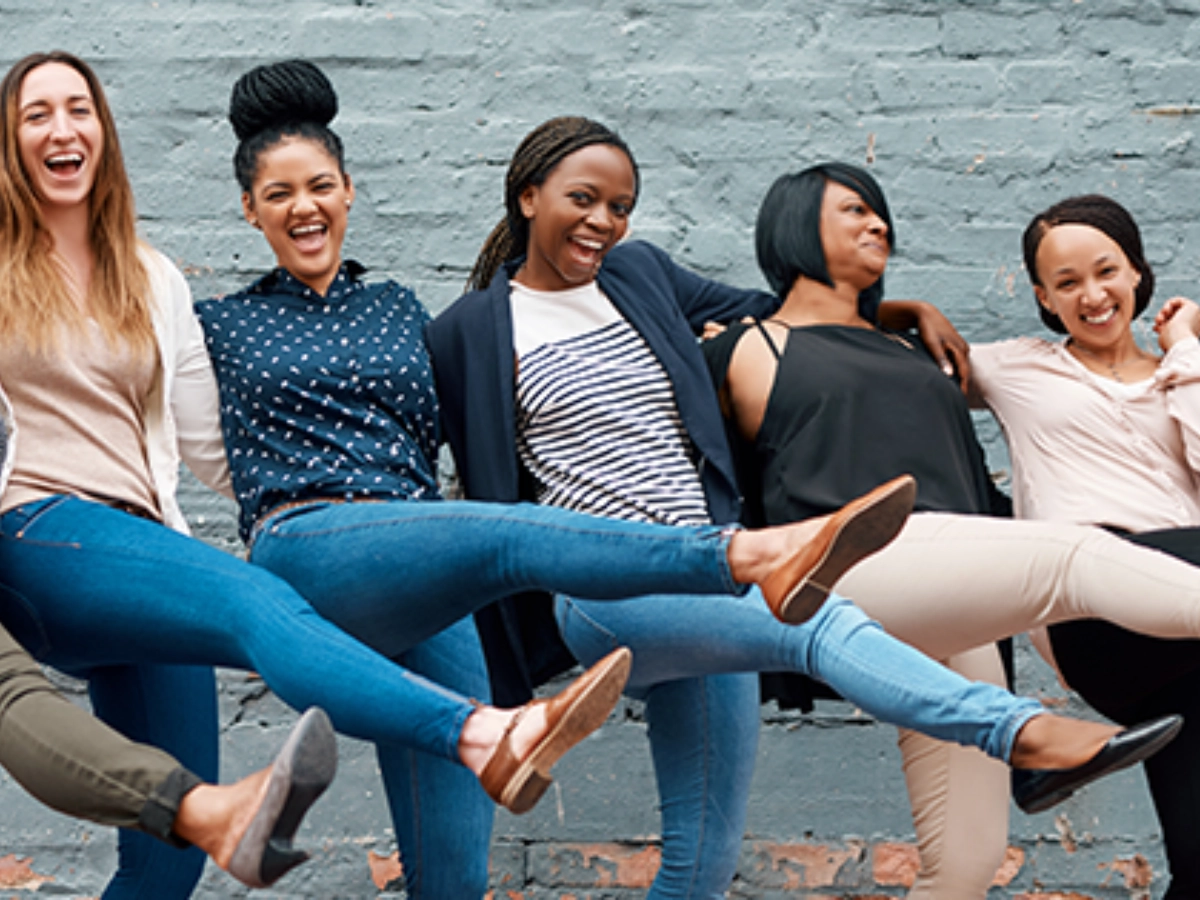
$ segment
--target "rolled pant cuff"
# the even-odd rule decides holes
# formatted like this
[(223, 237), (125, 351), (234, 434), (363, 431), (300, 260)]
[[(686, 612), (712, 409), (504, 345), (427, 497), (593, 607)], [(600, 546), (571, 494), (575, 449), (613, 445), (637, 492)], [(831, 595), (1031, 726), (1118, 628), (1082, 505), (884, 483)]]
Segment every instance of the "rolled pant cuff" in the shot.
[(162, 783), (155, 788), (141, 810), (138, 817), (138, 827), (144, 832), (177, 848), (185, 848), (192, 845), (174, 833), (173, 828), (183, 797), (189, 792), (203, 783), (202, 779), (184, 768), (180, 767), (173, 770)]

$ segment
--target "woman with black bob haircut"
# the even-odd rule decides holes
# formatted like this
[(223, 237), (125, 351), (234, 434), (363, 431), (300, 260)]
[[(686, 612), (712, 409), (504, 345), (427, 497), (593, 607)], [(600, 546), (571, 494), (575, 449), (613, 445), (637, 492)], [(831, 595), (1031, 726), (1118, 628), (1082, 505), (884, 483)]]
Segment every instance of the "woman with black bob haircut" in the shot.
[[(1066, 198), (1033, 217), (1023, 235), (1022, 250), (1042, 322), (1066, 339), (1021, 338), (973, 347), (972, 396), (993, 412), (1003, 428), (1011, 453), (1016, 515), (1053, 521), (1101, 523), (1131, 541), (1200, 566), (1200, 311), (1195, 303), (1181, 296), (1168, 299), (1155, 317), (1156, 353), (1139, 345), (1131, 324), (1147, 310), (1156, 283), (1135, 219), (1122, 205), (1107, 196), (1093, 194)], [(1184, 728), (1170, 747), (1144, 765), (1162, 831), (1171, 880), (1164, 897), (1173, 900), (1200, 896), (1200, 644), (1194, 640), (1160, 640), (1102, 620), (1053, 624), (1038, 648), (1056, 665), (1065, 682), (1100, 712), (1117, 722), (1170, 712), (1184, 715)], [(1131, 605), (1143, 601), (1139, 593), (1127, 598)]]
[[(472, 613), (515, 591), (561, 590), (605, 600), (683, 589), (718, 595), (758, 581), (781, 604), (820, 603), (825, 590), (808, 580), (830, 548), (842, 552), (852, 524), (877, 524), (879, 507), (856, 507), (826, 522), (759, 532), (704, 525), (685, 529), (603, 519), (539, 506), (443, 501), (437, 484), (438, 402), (422, 332), (429, 316), (411, 290), (391, 280), (367, 282), (362, 266), (341, 256), (355, 191), (330, 122), (337, 110), (336, 94), (324, 72), (308, 61), (292, 60), (254, 68), (239, 78), (231, 94), (230, 119), (240, 140), (235, 159), (245, 217), (268, 241), (278, 266), (239, 292), (197, 305), (221, 391), (220, 419), (252, 569), (283, 578), (324, 617), (393, 660), (445, 687), (451, 717), (412, 723), (421, 740), (376, 740), (410, 898), (464, 898), (484, 895), (493, 807), (487, 796), (518, 813), (531, 808), (550, 783), (549, 766), (604, 719), (616, 702), (630, 665), (630, 651), (613, 644), (562, 701), (530, 703), (515, 714), (485, 709), (503, 740), (487, 768), (463, 768), (462, 738), (481, 713), (460, 695), (487, 696), (488, 682)], [(881, 510), (894, 531), (908, 511), (893, 504)], [(707, 599), (700, 598), (694, 612), (703, 618)]]
[[(771, 317), (734, 326), (704, 346), (737, 451), (752, 522), (792, 521), (819, 514), (861, 485), (909, 471), (918, 482), (915, 510), (895, 542), (851, 571), (838, 586), (889, 632), (961, 673), (1000, 683), (1003, 676), (995, 641), (1043, 624), (1098, 617), (1159, 638), (1200, 636), (1200, 570), (1129, 544), (1097, 528), (992, 517), (993, 490), (962, 389), (910, 336), (888, 330), (864, 310), (863, 295), (883, 279), (896, 234), (875, 178), (861, 168), (817, 166), (777, 180), (767, 194), (756, 222), (756, 245), (782, 304)], [(905, 732), (900, 740), (922, 862), (910, 898), (983, 898), (1003, 860), (1008, 834), (1009, 774), (992, 760)], [(1039, 780), (1018, 779), (1014, 799), (1027, 812), (1043, 811), (1049, 804), (1030, 795)], [(826, 277), (805, 273), (797, 247), (820, 245)], [(793, 186), (816, 178), (823, 190), (796, 194)], [(796, 222), (807, 222), (808, 239), (795, 240)], [(778, 278), (786, 270), (799, 273), (790, 284)], [(845, 178), (825, 178), (824, 171), (839, 171)]]
[[(487, 238), (472, 274), (472, 289), (428, 327), (445, 426), (468, 497), (507, 501), (522, 499), (676, 527), (738, 518), (738, 489), (721, 416), (696, 337), (707, 321), (768, 313), (778, 304), (770, 295), (709, 281), (677, 265), (663, 250), (642, 241), (624, 241), (638, 196), (637, 169), (628, 147), (609, 127), (582, 117), (559, 117), (540, 124), (519, 143), (505, 178), (505, 218)], [(1161, 744), (1177, 726), (1166, 720), (1147, 732), (1113, 737), (1117, 729), (1044, 715), (1044, 707), (991, 686), (969, 683), (885, 633), (850, 601), (834, 595), (798, 628), (780, 625), (778, 605), (752, 594), (701, 601), (685, 594), (664, 594), (620, 603), (597, 603), (562, 592), (553, 599), (553, 620), (544, 598), (509, 597), (483, 633), (498, 688), (518, 698), (542, 672), (528, 660), (591, 661), (618, 643), (635, 651), (629, 693), (644, 702), (662, 817), (662, 863), (647, 898), (651, 900), (712, 900), (726, 895), (737, 869), (758, 739), (759, 671), (812, 674), (879, 718), (968, 745), (1019, 766), (1052, 766), (1065, 771), (1035, 779), (1031, 797), (1048, 806), (1085, 781)], [(905, 596), (921, 595), (928, 573), (903, 574)], [(884, 490), (913, 490), (911, 477), (893, 470)]]
[[(803, 276), (833, 287), (820, 239), (820, 218), (822, 202), (827, 182), (837, 183), (856, 193), (883, 222), (889, 248), (895, 250), (895, 234), (886, 199), (876, 181), (859, 168), (839, 162), (828, 162), (797, 173), (781, 176), (761, 204), (758, 221), (771, 223), (769, 227), (756, 227), (755, 244), (759, 267), (772, 291), (783, 298), (799, 277)], [(859, 317), (868, 322), (876, 322), (884, 290), (881, 278), (859, 293)]]

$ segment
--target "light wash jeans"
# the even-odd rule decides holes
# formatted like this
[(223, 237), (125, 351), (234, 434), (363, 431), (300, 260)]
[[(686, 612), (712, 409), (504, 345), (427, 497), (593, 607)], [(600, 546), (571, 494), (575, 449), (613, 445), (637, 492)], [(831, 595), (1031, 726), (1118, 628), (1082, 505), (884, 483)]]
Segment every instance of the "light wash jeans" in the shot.
[(559, 596), (556, 607), (563, 638), (581, 661), (587, 664), (618, 646), (629, 646), (635, 655), (629, 693), (645, 698), (663, 815), (663, 862), (647, 900), (707, 900), (724, 897), (737, 868), (759, 715), (755, 676), (728, 674), (765, 671), (795, 672), (815, 676), (876, 718), (949, 741), (979, 748), (992, 757), (1007, 760), (1020, 727), (1045, 709), (1035, 700), (1018, 698), (993, 685), (970, 682), (889, 635), (849, 601), (833, 596), (810, 621), (800, 626), (784, 626), (769, 613), (757, 590), (741, 597), (651, 596), (623, 602), (598, 603)]
[[(297, 709), (321, 705), (342, 733), (390, 747), (410, 748), (457, 764), (460, 729), (473, 708), (467, 699), (386, 659), (407, 653), (476, 609), (502, 596), (528, 589), (560, 590), (601, 598), (631, 596), (671, 589), (723, 595), (733, 587), (726, 557), (727, 539), (717, 528), (682, 529), (594, 519), (550, 508), (445, 502), (324, 505), (286, 512), (273, 519), (254, 547), (256, 560), (285, 570), (288, 578), (341, 605), (347, 627), (372, 636), (382, 656), (319, 615), (289, 584), (267, 571), (155, 523), (92, 502), (59, 496), (17, 507), (0, 518), (0, 620), (36, 658), (90, 679), (100, 715), (137, 739), (163, 746), (199, 775), (213, 779), (216, 767), (198, 749), (216, 744), (212, 673), (177, 667), (214, 665), (255, 670), (282, 699)], [(134, 834), (122, 839), (121, 869), (105, 893), (106, 900), (187, 898), (200, 869), (175, 878), (161, 875), (186, 868), (179, 852)], [(404, 802), (397, 779), (388, 780), (392, 798)], [(422, 662), (444, 672), (445, 662)]]

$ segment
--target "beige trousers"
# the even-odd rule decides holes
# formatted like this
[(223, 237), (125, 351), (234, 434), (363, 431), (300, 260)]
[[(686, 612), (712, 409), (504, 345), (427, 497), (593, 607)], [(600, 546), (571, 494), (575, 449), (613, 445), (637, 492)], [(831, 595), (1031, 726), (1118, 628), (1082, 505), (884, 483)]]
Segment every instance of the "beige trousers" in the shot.
[[(992, 642), (1036, 627), (1079, 618), (1101, 618), (1145, 634), (1161, 637), (1200, 637), (1200, 569), (1155, 551), (1137, 547), (1096, 528), (986, 517), (917, 513), (891, 545), (853, 568), (836, 586), (839, 593), (852, 599), (890, 633), (968, 677), (1002, 684), (1002, 670)], [(1009, 797), (1007, 768), (978, 752), (910, 733), (901, 733), (900, 744), (921, 857), (921, 869), (909, 900), (970, 900), (984, 897), (1003, 858), (1007, 841)]]

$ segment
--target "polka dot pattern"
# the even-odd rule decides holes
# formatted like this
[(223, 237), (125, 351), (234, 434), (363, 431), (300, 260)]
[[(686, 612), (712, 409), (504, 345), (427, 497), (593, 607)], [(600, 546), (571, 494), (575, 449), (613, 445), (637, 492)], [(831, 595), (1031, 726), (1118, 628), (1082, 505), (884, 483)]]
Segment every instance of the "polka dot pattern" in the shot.
[(410, 289), (391, 281), (368, 285), (359, 279), (365, 269), (350, 261), (344, 265), (324, 298), (280, 268), (237, 294), (196, 304), (219, 383), (222, 427), (239, 506), (241, 536), (246, 540), (256, 519), (277, 505), (302, 499), (329, 497), (438, 498), (436, 474), (438, 412), (430, 363), (422, 332), (430, 316)]

